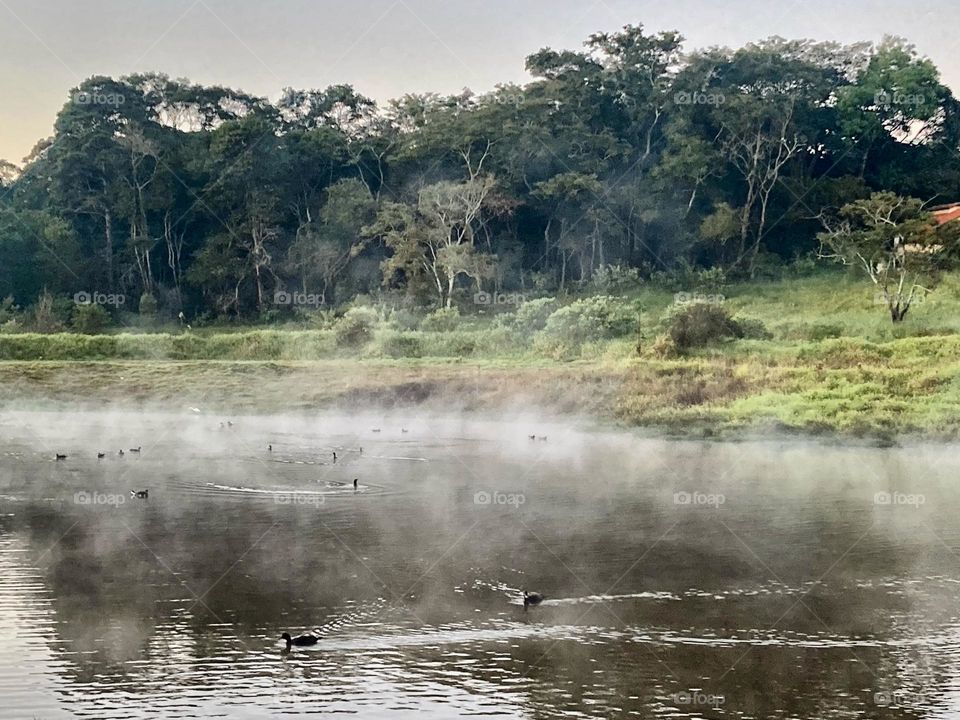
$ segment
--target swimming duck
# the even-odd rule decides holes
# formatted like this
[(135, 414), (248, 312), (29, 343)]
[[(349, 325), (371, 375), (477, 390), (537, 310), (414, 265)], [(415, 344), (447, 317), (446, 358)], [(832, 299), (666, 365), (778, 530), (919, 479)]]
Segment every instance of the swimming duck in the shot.
[(268, 452), (272, 452), (272, 444), (268, 444)]
[(148, 498), (148, 490), (141, 490), (135, 491), (131, 490), (131, 496), (137, 498), (144, 499)]
[(130, 447), (129, 452), (134, 453), (140, 453), (141, 451), (141, 446), (136, 447), (138, 448), (131, 448)]
[(524, 590), (523, 592), (524, 596), (523, 601), (525, 612), (529, 606), (536, 606), (543, 602), (545, 598), (543, 594), (535, 592), (528, 592)]
[(119, 456), (123, 456), (124, 455), (124, 451), (121, 449), (118, 454)]
[(375, 428), (371, 430), (373, 431), (371, 432), (376, 433), (380, 433), (381, 431), (381, 429), (379, 428)]
[(408, 430), (405, 428), (401, 428), (401, 433), (406, 434), (404, 433), (408, 433)]
[(534, 435), (530, 435), (528, 436), (529, 440), (535, 440), (536, 438), (536, 436)]
[(303, 635), (292, 638), (290, 634), (285, 632), (281, 635), (281, 639), (285, 641), (288, 651), (292, 645), (301, 646), (311, 646), (317, 644), (320, 638), (316, 635), (310, 634)]
[(67, 458), (67, 455), (65, 454), (56, 453), (55, 455), (55, 459), (59, 461)]
[(337, 455), (335, 451), (333, 451), (332, 454), (332, 459), (334, 463), (337, 461)]
[(353, 481), (353, 485), (355, 492), (358, 488), (358, 480), (356, 477)]
[(105, 453), (103, 452), (98, 452), (97, 454), (97, 458), (100, 459), (104, 458), (105, 457)]

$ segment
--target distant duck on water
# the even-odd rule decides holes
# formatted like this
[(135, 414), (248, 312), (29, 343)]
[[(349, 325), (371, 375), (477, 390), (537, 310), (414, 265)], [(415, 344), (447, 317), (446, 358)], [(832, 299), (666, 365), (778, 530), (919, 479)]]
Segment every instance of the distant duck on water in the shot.
[(134, 453), (140, 453), (141, 451), (141, 446), (137, 446), (139, 447), (129, 449), (129, 452)]
[(353, 485), (355, 492), (358, 488), (358, 479), (356, 478), (355, 477), (353, 481)]
[(104, 458), (105, 457), (105, 453), (103, 452), (98, 452), (97, 454), (97, 458), (100, 459)]
[(268, 452), (272, 452), (272, 444), (268, 444)]
[(281, 635), (281, 639), (285, 641), (287, 650), (289, 650), (293, 645), (300, 646), (311, 646), (317, 644), (320, 638), (316, 635), (310, 634), (301, 635), (293, 638), (289, 633), (285, 632)]
[(118, 454), (119, 456), (123, 456), (124, 455), (124, 451), (121, 449)]
[(55, 453), (55, 458), (57, 461), (62, 460), (67, 458), (66, 454)]
[(523, 593), (523, 601), (525, 612), (529, 606), (535, 606), (541, 604), (545, 598), (543, 594), (535, 592), (528, 592), (524, 590)]
[(132, 490), (130, 491), (131, 497), (143, 499), (148, 499), (148, 490), (144, 489), (145, 490), (140, 490), (136, 491)]

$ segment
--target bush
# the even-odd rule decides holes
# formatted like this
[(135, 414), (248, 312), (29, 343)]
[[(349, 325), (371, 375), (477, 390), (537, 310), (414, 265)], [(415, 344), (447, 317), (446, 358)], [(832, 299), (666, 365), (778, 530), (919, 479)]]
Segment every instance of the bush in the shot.
[(607, 294), (612, 293), (620, 293), (636, 289), (643, 283), (638, 269), (619, 265), (605, 265), (596, 270), (590, 280), (589, 287), (596, 292)]
[(61, 311), (56, 305), (54, 298), (45, 290), (39, 297), (37, 302), (31, 314), (31, 326), (34, 331), (40, 333), (54, 333), (64, 331), (64, 324), (61, 318)]
[(759, 319), (747, 317), (735, 317), (734, 322), (739, 326), (741, 333), (741, 337), (745, 339), (764, 340), (769, 340), (773, 338), (773, 335)]
[(391, 330), (387, 330), (378, 335), (376, 342), (376, 350), (378, 355), (393, 358), (420, 358), (423, 353), (423, 340), (418, 334), (411, 332), (399, 332)]
[(402, 308), (394, 310), (389, 316), (389, 323), (400, 330), (412, 331), (418, 329), (422, 319), (415, 313), (409, 310)]
[(426, 316), (421, 323), (421, 329), (428, 332), (450, 332), (455, 330), (459, 327), (460, 321), (460, 316), (459, 309), (455, 307), (449, 308), (441, 308)]
[(144, 320), (152, 321), (156, 318), (158, 307), (157, 299), (150, 293), (144, 292), (139, 299), (139, 314)]
[(103, 331), (110, 323), (111, 318), (108, 312), (99, 304), (88, 304), (86, 305), (77, 305), (74, 310), (72, 321), (73, 328), (76, 332), (91, 335), (96, 335)]
[(554, 298), (545, 297), (525, 302), (520, 305), (513, 317), (513, 326), (519, 332), (531, 335), (536, 332), (544, 329), (549, 318), (558, 309), (558, 301)]
[(543, 331), (546, 336), (576, 345), (607, 338), (623, 337), (634, 331), (637, 327), (638, 313), (634, 307), (617, 298), (609, 296), (595, 296), (582, 299), (558, 309), (549, 316)]
[(335, 327), (335, 336), (338, 345), (343, 346), (355, 347), (365, 344), (372, 336), (372, 332), (379, 322), (378, 314), (374, 309), (363, 306), (351, 307), (338, 322)]
[(725, 308), (716, 304), (695, 302), (674, 307), (669, 313), (667, 319), (667, 332), (678, 352), (683, 353), (693, 349), (701, 348), (719, 340), (743, 337), (743, 332), (739, 324), (733, 320)]

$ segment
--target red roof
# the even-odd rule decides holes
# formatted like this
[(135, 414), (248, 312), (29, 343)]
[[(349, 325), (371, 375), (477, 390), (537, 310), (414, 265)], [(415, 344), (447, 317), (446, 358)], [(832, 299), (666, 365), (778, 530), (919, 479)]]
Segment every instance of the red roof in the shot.
[(960, 203), (952, 203), (954, 204), (945, 205), (933, 208), (930, 211), (937, 223), (941, 225), (954, 220), (960, 218)]

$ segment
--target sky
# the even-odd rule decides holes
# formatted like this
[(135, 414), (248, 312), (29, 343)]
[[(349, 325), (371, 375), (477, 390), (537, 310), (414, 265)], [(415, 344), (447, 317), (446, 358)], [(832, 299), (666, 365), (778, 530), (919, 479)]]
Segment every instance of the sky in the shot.
[(901, 0), (650, 0), (200, 0), (0, 0), (0, 157), (19, 163), (38, 140), (51, 135), (54, 118), (74, 86), (91, 75), (119, 76), (136, 72), (157, 71), (205, 84), (222, 84), (276, 100), (283, 87), (318, 88), (345, 82), (380, 102), (410, 92), (456, 92), (466, 87), (482, 93), (500, 82), (525, 82), (524, 58), (541, 47), (576, 49), (590, 33), (640, 23), (649, 31), (678, 30), (687, 40), (685, 50), (717, 45), (734, 47), (773, 35), (849, 42), (880, 39), (888, 33), (905, 37), (939, 66), (945, 83), (957, 93), (960, 88), (960, 4), (955, 0), (930, 0), (918, 6)]

